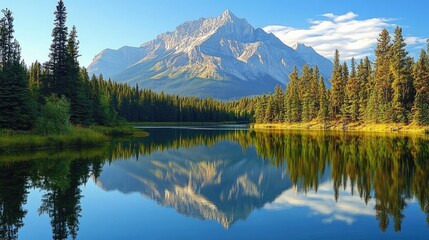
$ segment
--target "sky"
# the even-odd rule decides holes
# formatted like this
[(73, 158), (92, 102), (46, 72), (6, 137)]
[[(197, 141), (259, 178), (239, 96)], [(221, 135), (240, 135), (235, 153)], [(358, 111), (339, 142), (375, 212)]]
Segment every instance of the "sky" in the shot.
[[(175, 27), (186, 21), (217, 16), (227, 9), (240, 18), (244, 18), (255, 27), (259, 27), (273, 33), (288, 45), (299, 42), (309, 45), (325, 57), (332, 58), (334, 50), (338, 48), (344, 60), (354, 57), (358, 59), (367, 55), (372, 56), (379, 32), (385, 27), (393, 34), (394, 27), (397, 25), (403, 28), (403, 33), (408, 44), (407, 49), (412, 57), (417, 57), (421, 48), (426, 48), (426, 40), (429, 36), (428, 23), (429, 1), (421, 0), (279, 0), (135, 0), (64, 0), (68, 14), (67, 25), (77, 27), (80, 44), (80, 62), (82, 66), (88, 66), (95, 55), (106, 48), (117, 49), (123, 46), (138, 46), (155, 38), (158, 34), (168, 31), (173, 31)], [(47, 62), (49, 52), (56, 0), (0, 0), (0, 9), (9, 8), (15, 17), (15, 37), (21, 44), (22, 56), (27, 64), (36, 61)]]

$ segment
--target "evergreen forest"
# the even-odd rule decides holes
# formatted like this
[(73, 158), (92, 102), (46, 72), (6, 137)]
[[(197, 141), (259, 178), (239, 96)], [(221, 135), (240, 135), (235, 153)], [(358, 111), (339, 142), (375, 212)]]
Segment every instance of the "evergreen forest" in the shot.
[[(90, 76), (85, 68), (81, 67), (78, 61), (79, 53), (79, 42), (76, 27), (72, 27), (70, 32), (66, 24), (67, 12), (64, 3), (60, 0), (56, 8), (54, 26), (52, 32), (52, 43), (50, 47), (49, 59), (46, 63), (35, 62), (28, 66), (21, 58), (19, 42), (14, 38), (14, 19), (12, 13), (9, 9), (2, 10), (3, 16), (0, 23), (0, 129), (8, 129), (24, 131), (33, 130), (44, 132), (48, 132), (50, 122), (57, 122), (59, 126), (71, 124), (84, 127), (94, 125), (114, 126), (128, 121), (173, 122), (210, 122), (246, 120), (250, 117), (246, 111), (233, 111), (241, 101), (231, 102), (224, 102), (212, 99), (201, 99), (193, 97), (181, 97), (158, 93), (145, 89), (140, 89), (137, 85), (132, 87), (127, 84), (118, 83), (103, 79), (103, 76)], [(53, 132), (58, 133), (64, 132), (57, 126)]]
[(417, 61), (410, 57), (405, 48), (406, 44), (401, 28), (396, 27), (393, 40), (385, 28), (379, 35), (378, 42), (375, 52), (375, 60), (371, 61), (368, 57), (357, 61), (352, 57), (349, 68), (346, 62), (341, 63), (338, 49), (335, 53), (334, 65), (330, 81), (331, 87), (327, 88), (326, 84), (317, 67), (304, 66), (300, 74), (296, 69), (288, 76), (290, 80), (284, 92), (280, 86), (276, 87), (274, 94), (261, 96), (256, 101), (255, 105), (254, 118), (257, 123), (297, 123), (314, 121), (327, 124), (334, 122), (346, 125), (353, 122), (362, 123), (398, 123), (409, 124), (414, 123), (421, 126), (429, 125), (429, 45), (426, 51), (422, 49)]
[(299, 72), (296, 67), (289, 77), (289, 81), (285, 90), (278, 85), (272, 94), (244, 98), (226, 102), (213, 99), (203, 99), (170, 95), (115, 82), (101, 76), (89, 76), (88, 71), (79, 64), (79, 48), (78, 31), (74, 26), (69, 30), (66, 24), (67, 11), (63, 1), (59, 0), (55, 12), (55, 17), (49, 56), (49, 61), (42, 63), (36, 61), (28, 66), (21, 58), (19, 42), (14, 37), (14, 17), (9, 9), (2, 10), (3, 15), (0, 22), (0, 128), (24, 131), (35, 130), (39, 132), (67, 132), (60, 127), (51, 125), (75, 125), (84, 127), (94, 125), (114, 126), (126, 122), (197, 122), (252, 121), (258, 123), (283, 123), (318, 122), (326, 124), (333, 123), (346, 125), (353, 122), (360, 123), (414, 123), (421, 126), (429, 125), (429, 49), (422, 50), (417, 61), (408, 55), (401, 27), (395, 28), (393, 40), (386, 28), (380, 33), (373, 62), (367, 57), (358, 61), (352, 58), (349, 65), (340, 61), (340, 53), (336, 50), (330, 86), (327, 86), (317, 67), (306, 66)]

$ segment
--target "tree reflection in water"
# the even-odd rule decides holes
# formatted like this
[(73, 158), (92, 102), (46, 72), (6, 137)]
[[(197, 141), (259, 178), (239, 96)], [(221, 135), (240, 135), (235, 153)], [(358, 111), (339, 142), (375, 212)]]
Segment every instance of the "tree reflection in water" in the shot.
[[(269, 198), (263, 199), (262, 194), (244, 198), (244, 194), (249, 194), (249, 191), (237, 191), (235, 198), (240, 203), (245, 211), (244, 218), (255, 208), (259, 208), (281, 193), (281, 189), (287, 188), (288, 184), (294, 186), (304, 193), (312, 191), (317, 192), (322, 181), (329, 179), (332, 183), (334, 199), (341, 202), (340, 189), (350, 189), (351, 195), (358, 195), (366, 205), (372, 198), (375, 205), (375, 213), (381, 230), (385, 231), (391, 223), (395, 231), (400, 231), (407, 202), (413, 199), (417, 200), (429, 223), (429, 142), (427, 137), (409, 136), (390, 136), (349, 133), (321, 132), (217, 130), (152, 129), (148, 138), (112, 143), (102, 147), (88, 149), (52, 151), (41, 151), (29, 153), (14, 153), (0, 155), (0, 239), (18, 239), (19, 229), (24, 226), (24, 218), (27, 212), (23, 207), (26, 203), (29, 189), (36, 187), (45, 192), (39, 210), (39, 214), (47, 214), (51, 220), (53, 239), (77, 238), (79, 227), (79, 219), (83, 211), (80, 203), (83, 196), (80, 187), (92, 177), (96, 179), (101, 175), (104, 164), (126, 159), (143, 159), (152, 153), (203, 146), (209, 149), (219, 143), (225, 142), (238, 143), (242, 151), (253, 149), (257, 152), (257, 160), (264, 165), (253, 166), (252, 170), (265, 171), (267, 165), (273, 169), (270, 174), (274, 174), (277, 168), (286, 175), (285, 183), (281, 188), (269, 181), (255, 186), (254, 191), (272, 192)], [(220, 201), (220, 195), (225, 193), (221, 186), (233, 187), (232, 182), (244, 181), (241, 177), (246, 169), (232, 173), (227, 178), (219, 178), (226, 183), (209, 188), (200, 187), (199, 191), (227, 216), (234, 210), (234, 201)], [(208, 164), (203, 171), (212, 165), (202, 159), (190, 161), (193, 157), (189, 157), (176, 165), (184, 173), (181, 178), (173, 178), (159, 182), (155, 177), (151, 179), (156, 187), (173, 181), (191, 181), (185, 175), (199, 170), (191, 167), (197, 164)], [(175, 172), (174, 166), (169, 166), (166, 171), (170, 173)], [(199, 181), (207, 180), (208, 174), (199, 176)], [(229, 166), (218, 163), (217, 170)], [(200, 184), (194, 176), (194, 184)], [(234, 221), (229, 218), (228, 225)], [(199, 154), (213, 154), (209, 152)]]

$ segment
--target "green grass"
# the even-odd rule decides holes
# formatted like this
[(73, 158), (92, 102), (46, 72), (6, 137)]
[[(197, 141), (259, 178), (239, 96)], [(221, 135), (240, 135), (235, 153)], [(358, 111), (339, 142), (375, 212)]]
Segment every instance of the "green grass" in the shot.
[(134, 134), (134, 130), (132, 127), (128, 126), (111, 127), (101, 126), (91, 126), (89, 129), (103, 134), (107, 136), (115, 137), (122, 136), (131, 136)]
[(92, 146), (101, 144), (110, 140), (114, 137), (137, 136), (141, 137), (148, 135), (140, 131), (136, 131), (131, 127), (127, 126), (117, 127), (108, 127), (94, 126), (87, 128), (73, 126), (70, 133), (62, 135), (52, 135), (44, 136), (29, 132), (20, 132), (8, 130), (0, 130), (0, 153), (5, 152), (23, 149), (37, 149), (60, 148), (73, 147)]

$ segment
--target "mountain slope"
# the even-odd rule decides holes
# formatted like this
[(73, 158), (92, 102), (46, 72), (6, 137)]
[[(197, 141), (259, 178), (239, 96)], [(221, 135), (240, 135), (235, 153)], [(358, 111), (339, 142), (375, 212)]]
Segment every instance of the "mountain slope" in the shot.
[(120, 82), (126, 82), (134, 85), (138, 83), (140, 87), (181, 95), (227, 99), (271, 92), (277, 84), (286, 84), (288, 76), (296, 65), (300, 70), (306, 63), (311, 66), (320, 65), (321, 74), (326, 78), (330, 76), (332, 65), (330, 61), (306, 49), (299, 48), (296, 50), (287, 46), (272, 34), (268, 34), (259, 28), (255, 29), (244, 19), (240, 19), (227, 10), (217, 17), (186, 22), (177, 27), (175, 31), (161, 34), (154, 40), (148, 42), (137, 48), (125, 47), (118, 50), (105, 50), (96, 56), (88, 69), (91, 74), (102, 74), (107, 78)]
[(283, 192), (292, 187), (289, 177), (285, 172), (285, 167), (277, 167), (267, 164), (258, 157), (254, 148), (244, 150), (239, 144), (226, 141), (221, 141), (209, 147), (201, 145), (189, 148), (169, 149), (144, 156), (140, 156), (138, 160), (115, 161), (104, 167), (100, 176), (97, 180), (97, 184), (106, 191), (113, 191), (117, 190), (123, 193), (129, 193), (138, 192), (164, 206), (175, 208), (179, 213), (201, 219), (216, 220), (226, 228), (230, 227), (233, 223), (241, 219), (245, 219), (254, 211), (273, 201)]

